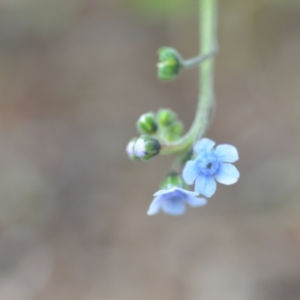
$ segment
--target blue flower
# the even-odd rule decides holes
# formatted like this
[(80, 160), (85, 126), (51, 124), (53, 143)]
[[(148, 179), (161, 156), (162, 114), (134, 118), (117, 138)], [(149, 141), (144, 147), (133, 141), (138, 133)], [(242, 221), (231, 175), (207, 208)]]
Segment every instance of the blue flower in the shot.
[(216, 180), (220, 183), (227, 185), (230, 185), (236, 183), (240, 176), (239, 172), (235, 166), (230, 164), (238, 160), (238, 151), (234, 146), (225, 144), (224, 145), (220, 145), (214, 148), (215, 142), (207, 138), (203, 138), (195, 144), (194, 151), (197, 155), (195, 160), (188, 161), (185, 166), (182, 174), (183, 178), (187, 184), (192, 185), (195, 181), (195, 192), (209, 198), (216, 192)]
[(177, 187), (171, 187), (173, 188), (159, 190), (154, 194), (154, 198), (148, 210), (147, 214), (152, 215), (157, 214), (161, 208), (164, 213), (176, 216), (177, 215), (182, 215), (186, 211), (186, 207), (185, 203), (189, 204), (192, 207), (196, 207), (205, 205), (207, 203), (206, 199), (197, 197), (197, 193), (193, 192)]

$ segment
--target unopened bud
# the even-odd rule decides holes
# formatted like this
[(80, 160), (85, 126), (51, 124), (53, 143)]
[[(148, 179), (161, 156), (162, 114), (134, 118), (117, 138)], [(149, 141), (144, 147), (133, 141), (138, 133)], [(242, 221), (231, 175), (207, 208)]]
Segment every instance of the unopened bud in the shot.
[(150, 112), (149, 112), (140, 116), (140, 117), (137, 122), (137, 128), (139, 132), (150, 135), (155, 133), (156, 132), (158, 127), (156, 121), (154, 113)]
[(157, 140), (147, 136), (142, 136), (137, 139), (137, 140), (134, 145), (133, 151), (135, 156), (144, 160), (150, 159), (151, 158), (159, 153), (161, 146), (159, 142)]
[(168, 47), (163, 47), (158, 50), (159, 62), (157, 65), (158, 71), (158, 78), (162, 80), (163, 81), (170, 81), (176, 78), (179, 74), (183, 66), (182, 63), (182, 59), (180, 55), (175, 49)]
[(164, 140), (168, 142), (172, 142), (176, 141), (181, 138), (183, 133), (184, 129), (183, 123), (180, 121), (175, 121), (171, 126), (167, 127), (161, 132), (161, 136), (163, 139)]
[(176, 113), (170, 109), (159, 109), (157, 113), (157, 121), (159, 124), (160, 125), (164, 127), (170, 126), (172, 123), (176, 121), (177, 117)]
[(176, 121), (175, 123), (170, 126), (169, 130), (170, 134), (175, 135), (173, 136), (181, 137), (184, 131), (184, 124), (180, 121)]

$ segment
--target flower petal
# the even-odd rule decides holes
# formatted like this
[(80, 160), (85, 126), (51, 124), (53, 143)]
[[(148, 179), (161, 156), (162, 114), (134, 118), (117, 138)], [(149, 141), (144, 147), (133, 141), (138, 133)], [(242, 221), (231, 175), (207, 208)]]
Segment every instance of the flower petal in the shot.
[(232, 163), (238, 160), (239, 158), (238, 152), (235, 146), (224, 144), (222, 145), (217, 146), (214, 152), (217, 156), (220, 161), (223, 162), (228, 162)]
[(176, 190), (180, 191), (184, 193), (188, 196), (190, 195), (193, 196), (198, 196), (198, 194), (196, 192), (188, 190), (182, 188), (176, 187)]
[(204, 198), (200, 198), (193, 196), (189, 196), (186, 198), (186, 202), (192, 207), (196, 207), (203, 206), (207, 203), (207, 200)]
[(195, 180), (197, 176), (195, 165), (195, 161), (188, 161), (185, 166), (182, 172), (182, 176), (184, 180), (187, 184), (192, 185)]
[(215, 144), (215, 142), (214, 141), (207, 138), (203, 138), (195, 144), (194, 148), (194, 152), (195, 152), (199, 155), (203, 152), (207, 152), (211, 151)]
[(148, 215), (153, 215), (158, 213), (160, 209), (161, 203), (161, 199), (162, 201), (161, 197), (155, 197), (151, 203), (147, 212)]
[(175, 202), (175, 203), (171, 201), (166, 200), (162, 202), (162, 209), (166, 214), (177, 215), (182, 215), (185, 211), (186, 209), (184, 201), (179, 201)]
[(233, 165), (229, 163), (225, 163), (221, 164), (219, 172), (215, 175), (216, 180), (220, 183), (227, 185), (230, 185), (235, 183), (238, 181), (240, 174), (236, 167)]
[(216, 183), (213, 177), (207, 176), (198, 176), (195, 183), (195, 190), (197, 193), (209, 198), (216, 192)]
[(140, 158), (143, 158), (146, 154), (146, 148), (145, 150), (146, 145), (145, 141), (141, 138), (139, 138), (135, 143), (133, 149), (133, 154)]
[(170, 189), (162, 189), (160, 190), (159, 190), (153, 194), (154, 197), (164, 195), (162, 194), (166, 194), (170, 192)]

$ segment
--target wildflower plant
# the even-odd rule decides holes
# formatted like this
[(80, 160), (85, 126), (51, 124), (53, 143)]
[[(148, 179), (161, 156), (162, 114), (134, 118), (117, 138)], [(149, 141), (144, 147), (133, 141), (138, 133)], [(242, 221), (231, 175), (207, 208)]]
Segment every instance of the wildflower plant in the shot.
[[(163, 47), (158, 50), (157, 74), (160, 81), (169, 82), (174, 80), (184, 71), (196, 67), (200, 69), (198, 104), (194, 120), (188, 131), (184, 135), (184, 126), (175, 112), (167, 108), (159, 109), (156, 113), (150, 112), (141, 115), (136, 124), (140, 136), (131, 139), (126, 148), (127, 155), (133, 160), (148, 160), (157, 155), (176, 155), (171, 170), (161, 184), (160, 190), (153, 194), (154, 198), (149, 207), (147, 214), (152, 216), (160, 211), (175, 216), (182, 215), (186, 210), (186, 206), (197, 207), (205, 205), (210, 197), (216, 192), (217, 182), (226, 185), (230, 185), (236, 183), (240, 175), (238, 170), (232, 163), (236, 162), (239, 158), (237, 149), (233, 145), (224, 144), (216, 146), (214, 141), (204, 137), (210, 124), (215, 104), (213, 82), (214, 84), (214, 58), (217, 52), (216, 28), (217, 8), (217, 0), (199, 0), (199, 17), (200, 55), (190, 59), (184, 60), (178, 51), (169, 47)], [(193, 191), (189, 190), (189, 186), (194, 186)]]

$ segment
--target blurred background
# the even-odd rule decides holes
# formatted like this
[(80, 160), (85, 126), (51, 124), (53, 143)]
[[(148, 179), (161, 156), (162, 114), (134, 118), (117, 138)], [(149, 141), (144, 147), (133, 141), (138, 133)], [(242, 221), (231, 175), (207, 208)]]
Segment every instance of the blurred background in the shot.
[(219, 37), (220, 51), (217, 57), (215, 90), (218, 104), (214, 121), (208, 136), (220, 143), (231, 143), (239, 148), (240, 160), (237, 165), (242, 175), (238, 184), (228, 187), (219, 185), (217, 193), (205, 207), (188, 211), (184, 216), (177, 218), (161, 214), (151, 217), (146, 215), (149, 203), (171, 164), (171, 157), (158, 157), (148, 162), (132, 162), (126, 157), (125, 148), (129, 139), (136, 135), (135, 123), (140, 114), (163, 107), (172, 107), (189, 127), (194, 116), (198, 91), (196, 70), (184, 73), (175, 83), (163, 84), (156, 79), (156, 50), (165, 45), (176, 47), (186, 59), (198, 53), (197, 0), (0, 0), (0, 300), (92, 300), (96, 299), (107, 300), (220, 300), (300, 300), (300, 4), (299, 0), (220, 0), (219, 17)]

